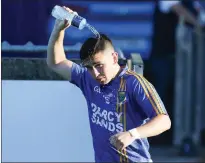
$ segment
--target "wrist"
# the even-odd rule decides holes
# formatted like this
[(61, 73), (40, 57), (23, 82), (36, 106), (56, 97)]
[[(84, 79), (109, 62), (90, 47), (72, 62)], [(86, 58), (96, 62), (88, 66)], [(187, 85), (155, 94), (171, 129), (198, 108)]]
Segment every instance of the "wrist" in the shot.
[(65, 31), (66, 30), (58, 27), (59, 26), (54, 26), (53, 31), (55, 33), (64, 33)]
[(137, 129), (138, 128), (133, 128), (135, 129), (132, 129), (128, 131), (132, 137), (136, 139), (140, 139), (141, 137)]
[(57, 29), (54, 28), (52, 32), (52, 36), (57, 39), (57, 38), (61, 38), (64, 37), (65, 33), (65, 30), (61, 30), (56, 28)]

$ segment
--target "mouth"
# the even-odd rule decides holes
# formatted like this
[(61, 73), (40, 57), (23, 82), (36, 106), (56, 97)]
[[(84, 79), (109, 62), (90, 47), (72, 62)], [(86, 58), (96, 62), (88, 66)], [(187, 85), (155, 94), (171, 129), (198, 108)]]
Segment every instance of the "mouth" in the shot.
[(102, 79), (96, 79), (99, 83), (103, 83), (105, 81)]
[(105, 77), (103, 76), (99, 76), (101, 77), (97, 77), (96, 79), (99, 83), (103, 83), (105, 81)]

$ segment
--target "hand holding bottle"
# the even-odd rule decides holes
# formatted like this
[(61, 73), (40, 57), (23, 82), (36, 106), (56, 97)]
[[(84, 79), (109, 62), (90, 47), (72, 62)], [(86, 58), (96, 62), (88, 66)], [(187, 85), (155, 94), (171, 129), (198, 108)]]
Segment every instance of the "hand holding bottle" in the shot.
[(65, 7), (62, 7), (57, 5), (53, 8), (52, 12), (52, 16), (56, 18), (57, 20), (61, 20), (62, 22), (64, 19), (64, 23), (59, 23), (61, 22), (57, 21), (57, 27), (59, 27), (61, 29), (65, 29), (71, 25), (75, 27), (76, 27), (81, 30), (82, 29), (86, 26), (87, 23), (85, 18), (82, 17), (77, 14), (77, 12), (75, 12), (68, 8), (64, 6)]
[[(64, 30), (70, 27), (71, 25), (72, 24), (68, 21), (70, 20), (60, 18), (60, 16), (59, 18), (57, 14), (55, 15), (56, 17), (56, 19), (54, 28), (59, 31)], [(63, 5), (63, 9), (64, 9), (69, 13), (73, 13), (77, 14), (77, 13), (70, 9), (64, 6)]]

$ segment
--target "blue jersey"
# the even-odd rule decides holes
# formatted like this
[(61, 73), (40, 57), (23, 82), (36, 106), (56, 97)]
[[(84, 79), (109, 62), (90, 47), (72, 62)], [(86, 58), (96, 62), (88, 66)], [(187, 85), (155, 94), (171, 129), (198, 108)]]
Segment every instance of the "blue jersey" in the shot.
[(88, 107), (89, 119), (91, 131), (93, 139), (93, 145), (95, 153), (95, 162), (149, 162), (151, 159), (149, 152), (149, 144), (146, 138), (136, 140), (124, 150), (119, 151), (110, 143), (109, 138), (114, 135), (120, 132), (124, 132), (142, 125), (154, 117), (159, 114), (167, 114), (164, 106), (155, 90), (151, 84), (142, 76), (130, 71), (126, 66), (118, 76), (106, 85), (100, 85), (91, 75), (86, 68), (79, 65), (73, 63), (71, 77), (71, 82), (81, 89), (86, 99)]

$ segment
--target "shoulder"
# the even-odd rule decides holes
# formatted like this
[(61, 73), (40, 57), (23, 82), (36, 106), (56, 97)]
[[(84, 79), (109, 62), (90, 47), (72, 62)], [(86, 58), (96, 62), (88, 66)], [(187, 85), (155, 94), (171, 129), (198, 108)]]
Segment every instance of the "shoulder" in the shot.
[(142, 75), (130, 70), (127, 70), (125, 74), (125, 79), (128, 86), (128, 87), (132, 87), (129, 89), (135, 91), (137, 88), (137, 90), (142, 89), (146, 92), (147, 92), (148, 88), (147, 88), (150, 84), (146, 78)]
[(83, 65), (78, 64), (74, 62), (73, 62), (71, 71), (72, 70), (73, 71), (82, 72), (86, 72), (87, 70), (87, 68), (82, 66)]
[(87, 68), (75, 63), (73, 63), (71, 71), (71, 83), (75, 84), (79, 87), (83, 85), (89, 84), (91, 83), (92, 85), (93, 81), (93, 80)]
[(137, 84), (138, 82), (141, 83), (148, 82), (143, 75), (137, 73), (133, 71), (128, 69), (125, 73), (124, 77), (126, 81), (130, 84), (132, 83), (133, 84)]

